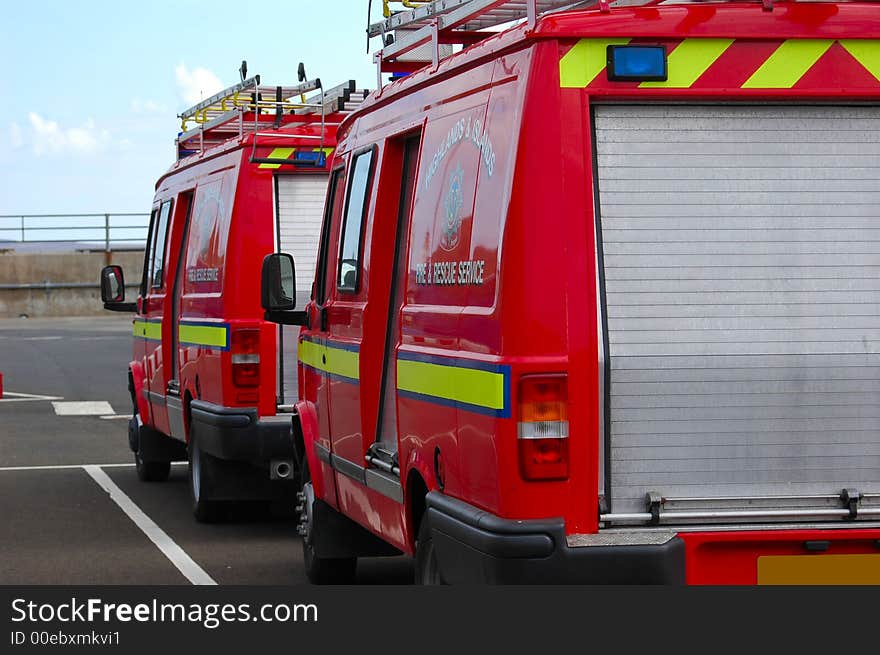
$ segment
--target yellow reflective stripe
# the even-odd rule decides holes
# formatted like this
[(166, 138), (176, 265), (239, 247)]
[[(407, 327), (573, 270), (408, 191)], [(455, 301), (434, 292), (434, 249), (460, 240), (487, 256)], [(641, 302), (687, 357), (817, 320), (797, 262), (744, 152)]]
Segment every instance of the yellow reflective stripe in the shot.
[(161, 341), (161, 333), (162, 327), (161, 323), (153, 322), (139, 321), (135, 320), (133, 323), (133, 336), (136, 337), (152, 340)]
[(789, 39), (784, 42), (744, 84), (742, 88), (792, 88), (801, 78), (833, 44), (835, 40), (827, 39)]
[(560, 82), (562, 88), (582, 88), (588, 86), (607, 66), (607, 45), (627, 45), (632, 39), (617, 39), (582, 39), (567, 53), (560, 59)]
[(328, 373), (338, 375), (356, 380), (359, 380), (359, 353), (357, 352), (328, 346), (326, 349), (327, 356), (326, 369)]
[[(283, 147), (273, 149), (269, 154), (267, 158), (274, 159), (287, 159), (295, 152), (295, 148)], [(280, 168), (281, 164), (277, 163), (261, 163), (258, 168), (265, 169), (276, 169)]]
[(398, 359), (397, 364), (397, 386), (399, 390), (430, 396), (456, 402), (460, 402), (496, 410), (503, 410), (505, 406), (505, 375), (501, 373), (461, 367)]
[(302, 340), (299, 345), (298, 357), (300, 362), (313, 368), (320, 370), (324, 370), (324, 366), (322, 358), (324, 347), (320, 344), (314, 342)]
[(190, 325), (181, 323), (178, 330), (178, 334), (180, 342), (194, 345), (200, 345), (224, 348), (228, 347), (228, 326), (222, 326)]
[(867, 70), (880, 82), (880, 41), (872, 40), (840, 40), (839, 43)]
[(315, 369), (354, 380), (359, 380), (359, 352), (338, 348), (311, 341), (303, 340), (299, 346), (299, 361)]
[(644, 82), (640, 84), (640, 88), (688, 88), (734, 43), (734, 39), (708, 38), (691, 38), (683, 40), (668, 56), (668, 80), (662, 81)]

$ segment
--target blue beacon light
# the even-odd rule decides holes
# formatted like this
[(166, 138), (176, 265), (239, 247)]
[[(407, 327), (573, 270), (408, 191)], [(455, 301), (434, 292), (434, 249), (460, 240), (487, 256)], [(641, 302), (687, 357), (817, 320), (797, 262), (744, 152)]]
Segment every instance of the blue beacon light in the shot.
[(613, 45), (607, 47), (607, 72), (609, 81), (666, 81), (668, 75), (666, 47), (661, 45)]

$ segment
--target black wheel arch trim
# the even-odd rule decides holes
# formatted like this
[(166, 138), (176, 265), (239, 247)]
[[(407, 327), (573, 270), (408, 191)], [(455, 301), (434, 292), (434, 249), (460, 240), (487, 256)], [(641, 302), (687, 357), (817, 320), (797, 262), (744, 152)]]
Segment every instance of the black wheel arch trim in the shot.
[(582, 547), (569, 545), (566, 538), (564, 520), (560, 518), (522, 520), (502, 518), (436, 491), (430, 491), (426, 497), (426, 512), (443, 578), (453, 584), (480, 581), (498, 584), (544, 583), (553, 584), (682, 584), (686, 582), (684, 541), (677, 534), (661, 544), (625, 544)]
[[(564, 537), (564, 524), (562, 519), (513, 521), (504, 519), (435, 491), (430, 491), (426, 497), (426, 512), (432, 528), (460, 541), (470, 543), (486, 554), (501, 558), (548, 557), (553, 553), (560, 532)], [(510, 535), (518, 539), (498, 540), (495, 535)]]

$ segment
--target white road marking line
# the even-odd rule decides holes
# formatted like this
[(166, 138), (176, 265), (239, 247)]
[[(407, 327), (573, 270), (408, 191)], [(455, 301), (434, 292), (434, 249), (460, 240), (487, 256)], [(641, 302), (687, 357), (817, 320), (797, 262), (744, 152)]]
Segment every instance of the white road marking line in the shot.
[(113, 414), (115, 415), (110, 415), (102, 416), (98, 417), (101, 419), (108, 420), (112, 420), (117, 419), (115, 420), (124, 419), (131, 419), (131, 416), (127, 415), (117, 415)]
[(48, 465), (22, 466), (0, 467), (0, 472), (17, 471), (29, 471), (52, 470), (81, 469), (87, 466), (95, 466), (101, 468), (111, 468), (134, 467), (135, 463), (116, 463), (114, 464), (106, 464), (84, 465), (80, 464), (72, 465)]
[(60, 340), (64, 337), (60, 336), (40, 336), (36, 337), (21, 337), (16, 340), (22, 341), (47, 341)]
[(100, 467), (88, 465), (82, 468), (109, 494), (112, 499), (191, 583), (195, 585), (217, 585), (215, 581), (179, 546), (117, 486)]
[(127, 339), (131, 337), (125, 333), (121, 335), (113, 336), (101, 336), (79, 337), (75, 337), (70, 340), (74, 341), (93, 341), (112, 340)]
[[(100, 468), (130, 468), (135, 467), (135, 463), (112, 463), (110, 464), (98, 464), (54, 465), (17, 466), (4, 467), (0, 467), (0, 472), (23, 471), (60, 470), (73, 469), (80, 469), (88, 466), (92, 466)], [(187, 462), (172, 462), (171, 466), (188, 466)]]
[(116, 414), (108, 402), (104, 401), (68, 401), (66, 402), (52, 402), (56, 415), (62, 416), (71, 415), (78, 415), (82, 416), (89, 415), (107, 415)]
[[(47, 396), (13, 392), (7, 391), (3, 391), (3, 397), (0, 402), (18, 402), (41, 401), (45, 401), (62, 400), (64, 397)], [(6, 398), (6, 396), (12, 396), (12, 398)]]

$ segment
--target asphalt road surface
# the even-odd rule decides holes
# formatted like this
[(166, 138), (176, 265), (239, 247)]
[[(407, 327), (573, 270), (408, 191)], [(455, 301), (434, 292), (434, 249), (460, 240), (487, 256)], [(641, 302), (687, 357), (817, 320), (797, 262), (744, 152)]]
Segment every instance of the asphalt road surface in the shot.
[[(226, 521), (211, 525), (198, 524), (192, 517), (185, 465), (175, 465), (167, 483), (145, 483), (138, 481), (126, 440), (127, 420), (131, 412), (125, 369), (131, 353), (131, 317), (111, 315), (95, 318), (40, 319), (0, 319), (0, 367), (4, 390), (0, 409), (0, 584), (187, 584), (194, 582), (225, 584), (306, 584), (299, 539), (291, 513), (244, 504), (234, 507)], [(411, 560), (403, 557), (359, 560), (357, 582), (367, 584), (409, 584), (413, 574)]]

